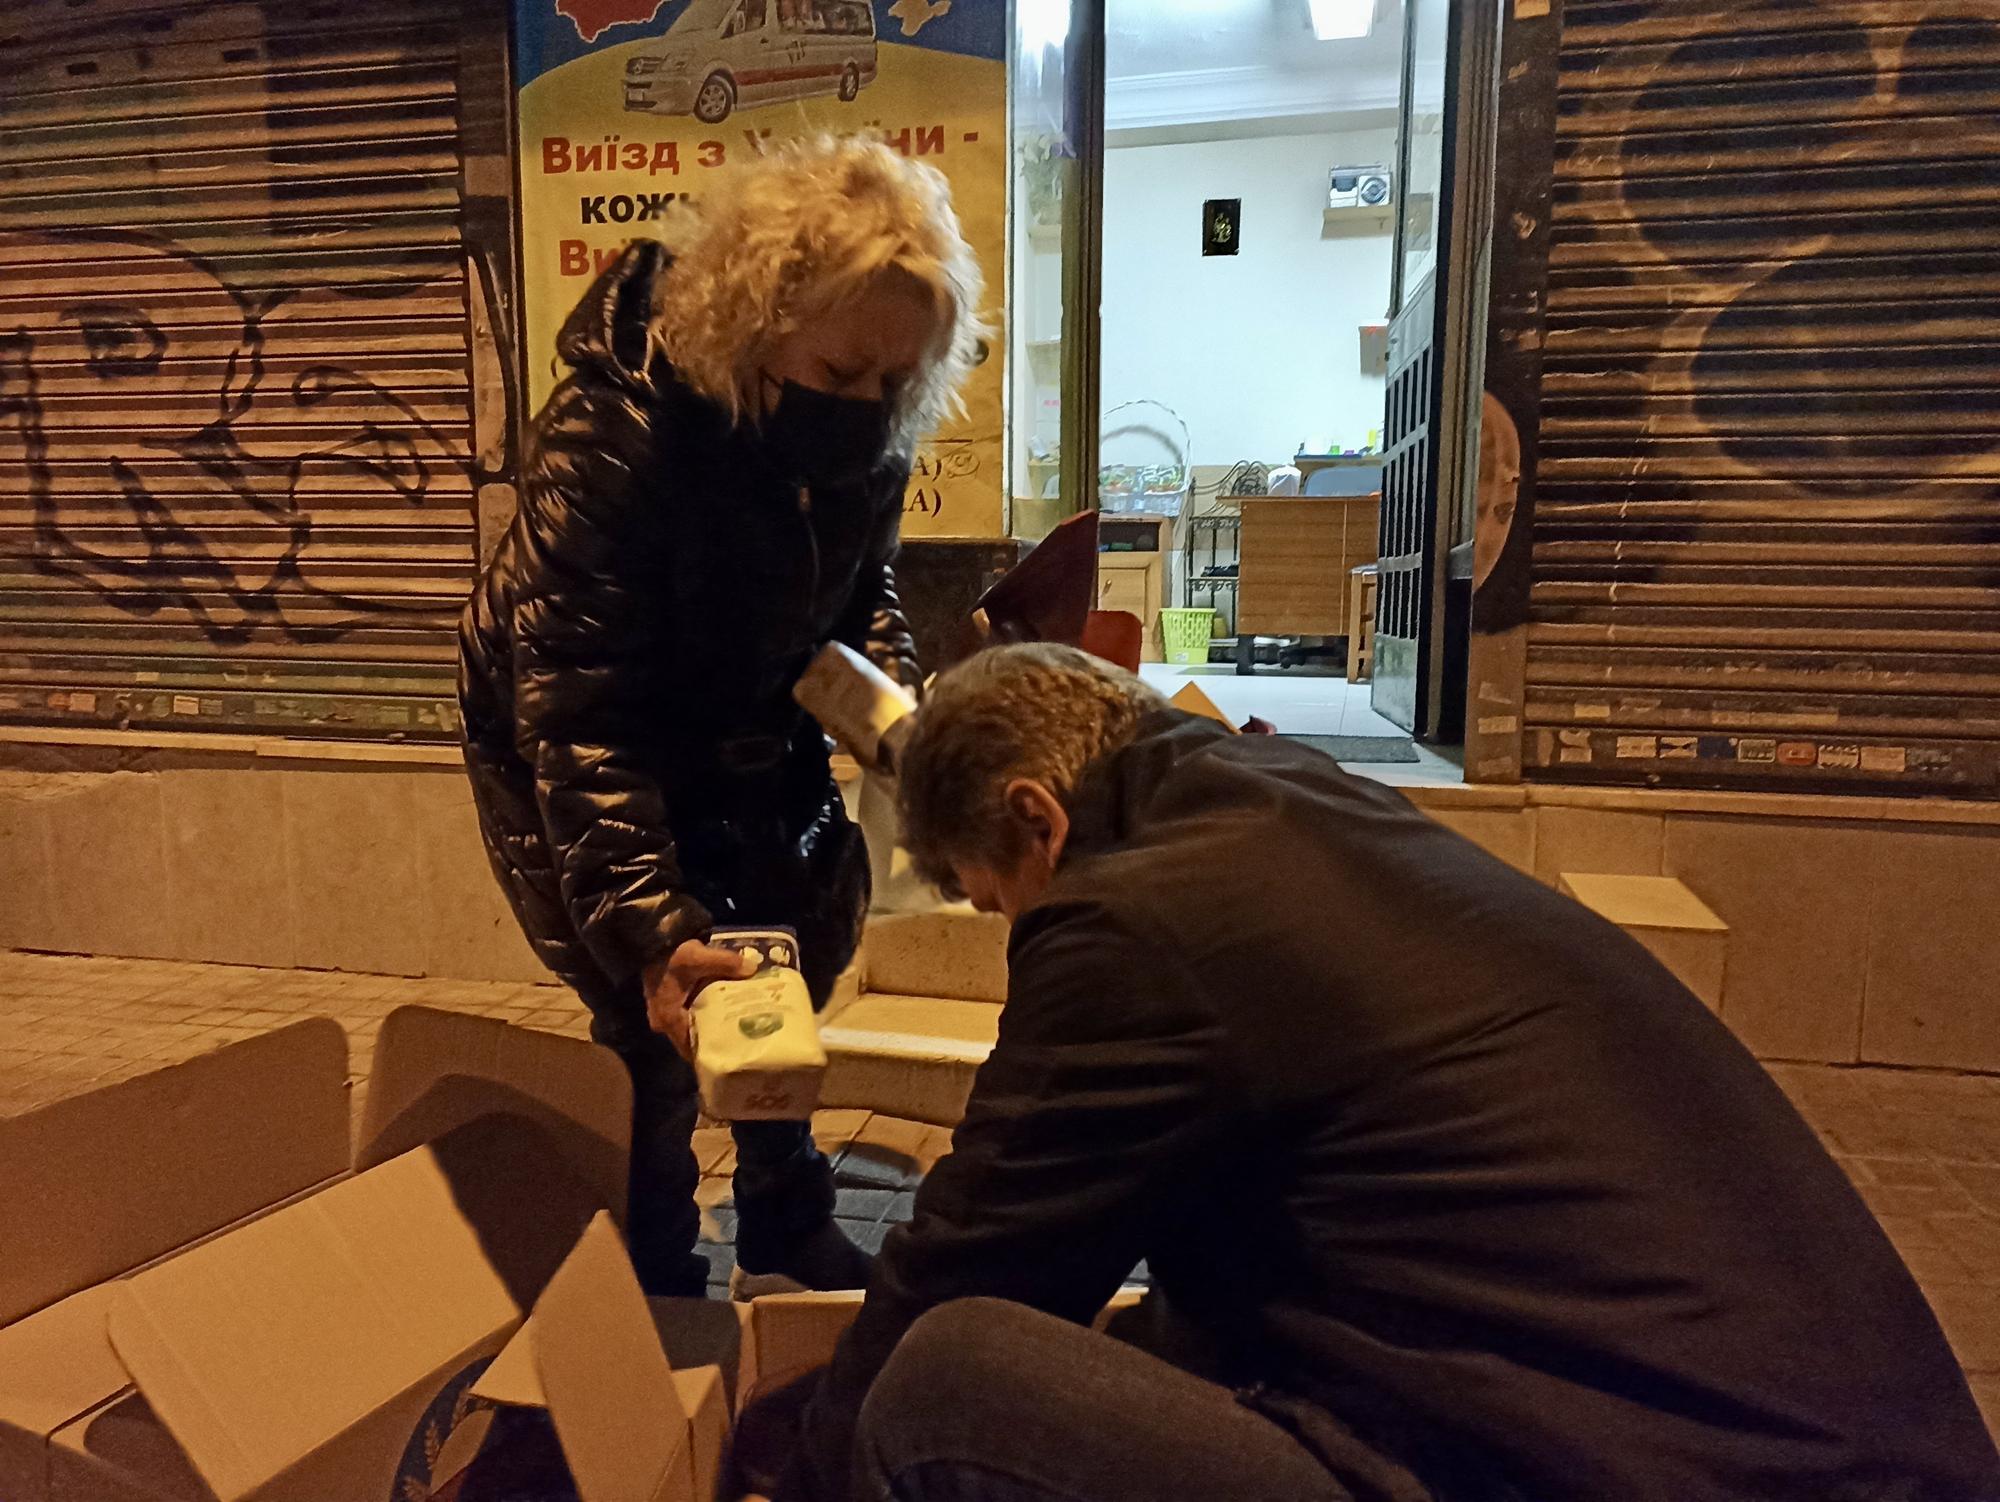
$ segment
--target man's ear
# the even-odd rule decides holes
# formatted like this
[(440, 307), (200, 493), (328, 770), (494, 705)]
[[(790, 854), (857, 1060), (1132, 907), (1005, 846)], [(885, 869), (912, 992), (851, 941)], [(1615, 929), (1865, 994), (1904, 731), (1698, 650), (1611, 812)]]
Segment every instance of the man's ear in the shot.
[(1037, 843), (1046, 848), (1051, 866), (1059, 862), (1069, 829), (1069, 818), (1060, 801), (1040, 782), (1026, 778), (1017, 778), (1005, 789), (1005, 803), (1009, 813), (1026, 827)]

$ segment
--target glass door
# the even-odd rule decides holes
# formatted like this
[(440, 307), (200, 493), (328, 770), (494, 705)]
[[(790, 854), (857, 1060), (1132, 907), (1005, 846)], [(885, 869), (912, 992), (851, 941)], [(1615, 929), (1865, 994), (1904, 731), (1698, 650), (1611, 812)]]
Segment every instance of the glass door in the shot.
[(1463, 738), (1469, 586), (1462, 567), (1454, 578), (1452, 550), (1468, 536), (1471, 473), (1467, 455), (1476, 453), (1477, 397), (1486, 294), (1486, 252), (1491, 229), (1492, 136), (1496, 94), (1497, 0), (1412, 0), (1407, 14), (1399, 163), (1405, 191), (1397, 227), (1396, 296), (1389, 337), (1389, 381), (1372, 694), (1373, 710), (1422, 739), (1453, 744)]
[(1011, 531), (1016, 537), (1039, 539), (1059, 520), (1095, 504), (1103, 80), (1104, 0), (1015, 0), (1010, 85), (1012, 167), (1009, 283)]

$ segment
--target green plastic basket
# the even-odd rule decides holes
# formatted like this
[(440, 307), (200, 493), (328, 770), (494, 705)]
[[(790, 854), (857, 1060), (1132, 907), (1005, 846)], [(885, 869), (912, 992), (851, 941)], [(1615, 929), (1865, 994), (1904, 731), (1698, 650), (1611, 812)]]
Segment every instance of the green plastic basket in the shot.
[(1163, 608), (1159, 613), (1165, 660), (1174, 665), (1203, 665), (1208, 662), (1215, 615), (1211, 608)]

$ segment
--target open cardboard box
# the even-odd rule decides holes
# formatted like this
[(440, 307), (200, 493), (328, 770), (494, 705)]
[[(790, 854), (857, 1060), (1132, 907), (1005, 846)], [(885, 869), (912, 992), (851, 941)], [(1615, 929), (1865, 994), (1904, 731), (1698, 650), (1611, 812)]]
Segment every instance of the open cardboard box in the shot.
[(595, 1047), (454, 1014), (404, 1012), (384, 1026), (374, 1090), (349, 1172), (345, 1038), (331, 1021), (308, 1022), (0, 1124), (0, 1203), (36, 1209), (0, 1224), (0, 1416), (0, 1498), (14, 1502), (327, 1502), (350, 1497), (447, 1499), (487, 1456), (499, 1414), (542, 1412), (556, 1432), (565, 1476), (585, 1502), (705, 1502), (715, 1495), (730, 1410), (825, 1364), (862, 1303), (859, 1293), (780, 1296), (739, 1305), (644, 1299), (609, 1214), (622, 1190), (629, 1089), (621, 1067)]
[(468, 1415), (462, 1395), (515, 1330), (601, 1204), (540, 1128), (517, 1117), (487, 1117), (131, 1278), (114, 1291), (106, 1318), (110, 1342), (134, 1389), (52, 1436), (50, 1497), (65, 1502), (138, 1497), (227, 1502), (325, 1502), (338, 1497), (429, 1495), (452, 1428)]
[(481, 1116), (509, 1113), (541, 1126), (622, 1223), (625, 1211), (632, 1101), (627, 1069), (610, 1050), (580, 1040), (511, 1025), (497, 1019), (408, 1005), (391, 1012), (382, 1025), (353, 1158), (357, 1171), (376, 1167)]
[[(830, 1364), (840, 1340), (861, 1310), (864, 1296), (860, 1291), (768, 1295), (738, 1306), (744, 1326), (736, 1385), (739, 1411), (758, 1398), (779, 1391), (803, 1377)], [(1100, 1332), (1117, 1313), (1137, 1307), (1146, 1296), (1144, 1288), (1125, 1287), (1112, 1297), (1093, 1323)]]
[[(614, 1226), (602, 1215), (589, 1227), (545, 1291), (528, 1322), (473, 1387), (474, 1396), (498, 1406), (546, 1411), (553, 1425), (580, 1502), (708, 1502), (717, 1496), (730, 1420), (723, 1371), (718, 1365), (674, 1368), (656, 1320), (656, 1307), (700, 1302), (645, 1299)], [(709, 1305), (734, 1323), (735, 1314), (724, 1305)]]
[(108, 1318), (122, 1277), (339, 1179), (348, 1168), (347, 1044), (339, 1025), (323, 1018), (296, 1024), (204, 1056), (0, 1122), (0, 1381), (0, 1497), (10, 1502), (42, 1502), (50, 1496), (50, 1436), (127, 1389), (129, 1378), (108, 1340)]
[(468, 1390), (519, 1325), (594, 1214), (622, 1206), (630, 1087), (617, 1061), (590, 1045), (471, 1017), (409, 1010), (385, 1024), (368, 1114), (351, 1174), (345, 1037), (331, 1020), (310, 1021), (0, 1124), (0, 1321), (0, 1466), (0, 1497), (9, 1502), (101, 1502), (105, 1499), (298, 1499), (427, 1496), (476, 1445), (484, 1408)]
[[(548, 1413), (582, 1502), (710, 1502), (722, 1483), (733, 1387), (736, 1410), (826, 1366), (864, 1303), (861, 1291), (773, 1295), (736, 1305), (645, 1299), (610, 1220), (601, 1216), (585, 1233), (519, 1332), (472, 1388), (474, 1397), (500, 1406)], [(1124, 1289), (1101, 1311), (1097, 1326), (1143, 1299), (1143, 1289)], [(717, 1341), (716, 1321), (734, 1326), (734, 1341)], [(706, 1364), (692, 1365), (681, 1356), (696, 1349)]]

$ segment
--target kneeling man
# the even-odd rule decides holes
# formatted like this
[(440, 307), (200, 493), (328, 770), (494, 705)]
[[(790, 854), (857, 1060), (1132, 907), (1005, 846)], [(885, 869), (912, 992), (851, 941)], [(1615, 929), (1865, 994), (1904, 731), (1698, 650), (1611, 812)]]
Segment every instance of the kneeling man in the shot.
[[(809, 1408), (780, 1499), (1214, 1499), (1583, 1502), (1967, 1502), (2000, 1497), (2000, 1460), (1925, 1300), (1862, 1202), (1766, 1073), (1699, 1002), (1627, 935), (1306, 748), (1177, 714), (1137, 680), (1064, 648), (990, 650), (941, 680), (920, 713), (900, 789), (910, 851), (933, 878), (1012, 919), (1010, 1002), (955, 1144), (878, 1260), (866, 1304)], [(1179, 1334), (1173, 1363), (1086, 1327), (1142, 1258)]]

